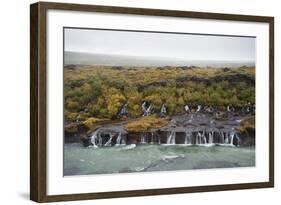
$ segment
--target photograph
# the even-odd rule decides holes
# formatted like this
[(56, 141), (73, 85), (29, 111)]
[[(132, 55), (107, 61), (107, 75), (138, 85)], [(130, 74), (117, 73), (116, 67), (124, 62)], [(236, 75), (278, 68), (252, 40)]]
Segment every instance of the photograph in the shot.
[(68, 27), (63, 27), (63, 107), (64, 123), (63, 164), (63, 176), (134, 173), (139, 172), (195, 171), (210, 169), (231, 169), (256, 166), (255, 141), (255, 107), (256, 101), (255, 88), (256, 36), (243, 36), (155, 31)]

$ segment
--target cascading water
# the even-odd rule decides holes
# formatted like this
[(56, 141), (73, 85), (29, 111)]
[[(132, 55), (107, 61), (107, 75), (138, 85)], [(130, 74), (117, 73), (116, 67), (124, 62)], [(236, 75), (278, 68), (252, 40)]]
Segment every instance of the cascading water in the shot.
[(233, 141), (235, 136), (235, 133), (233, 132), (231, 132), (229, 136), (230, 136), (230, 140), (229, 144), (233, 145)]
[(172, 131), (168, 137), (167, 140), (167, 144), (176, 144), (175, 140), (176, 136), (176, 132), (174, 131)]
[(233, 127), (232, 130), (229, 135), (230, 140), (229, 138), (229, 144), (230, 144), (234, 146), (234, 139), (237, 139), (237, 145), (239, 145), (239, 142), (240, 140), (237, 134), (234, 129)]
[(237, 133), (236, 132), (235, 136), (237, 140), (237, 145), (235, 146), (240, 146), (240, 143), (241, 141)]
[(101, 146), (102, 146), (102, 138), (99, 134), (98, 136), (98, 145)]
[(152, 105), (151, 103), (146, 111), (146, 115), (150, 115), (152, 109)]
[(123, 136), (121, 142), (122, 145), (125, 145), (126, 144), (126, 140), (127, 140), (126, 136)]
[(146, 144), (146, 137), (143, 132), (141, 135), (141, 144)]
[(184, 107), (185, 111), (188, 112), (190, 111), (189, 106), (186, 104)]
[[(206, 146), (217, 145), (223, 145), (228, 146), (230, 145), (235, 146), (239, 146), (239, 137), (235, 131), (219, 131), (221, 130), (215, 131), (214, 130), (206, 131), (206, 130), (194, 132), (188, 130), (184, 133), (182, 142), (180, 143), (187, 145), (202, 145)], [(161, 137), (161, 135), (156, 135), (155, 131), (149, 133), (142, 133), (140, 136), (140, 144), (161, 144), (163, 143)], [(167, 132), (167, 136), (165, 144), (172, 145), (178, 144), (176, 142), (176, 140), (177, 132), (173, 130), (174, 131)], [(119, 140), (116, 140), (117, 144), (118, 144)], [(150, 135), (149, 139), (148, 135)]]
[(128, 114), (128, 110), (127, 106), (128, 108), (128, 103), (126, 103), (126, 105), (125, 103), (120, 111), (119, 116), (121, 115), (125, 115)]
[(191, 139), (192, 133), (190, 132), (185, 132), (185, 137), (184, 144), (191, 144)]
[[(158, 131), (158, 129), (154, 130), (147, 131), (140, 133), (138, 140), (137, 138), (139, 144), (166, 144), (173, 145), (177, 143), (185, 144), (200, 145), (208, 146), (211, 145), (239, 146), (239, 145), (243, 144), (243, 139), (240, 140), (238, 134), (235, 129), (236, 129), (236, 124), (233, 124), (233, 126), (229, 127), (230, 124), (226, 124), (222, 126), (214, 119), (207, 119), (205, 123), (201, 123), (205, 117), (203, 114), (198, 114), (194, 114), (186, 115), (182, 118), (172, 119), (170, 124), (167, 129)], [(93, 133), (88, 142), (94, 146), (92, 147), (101, 147), (112, 146), (117, 145), (135, 143), (135, 135), (128, 134), (124, 134), (123, 129), (117, 129), (114, 127), (109, 129), (105, 128), (100, 128)], [(192, 124), (185, 123), (189, 120), (193, 120)], [(181, 129), (175, 129), (178, 125)], [(198, 120), (200, 120), (200, 124), (198, 124)], [(186, 131), (182, 132), (183, 128)], [(166, 133), (166, 139), (164, 137)], [(125, 139), (128, 138), (128, 141)]]
[(224, 136), (224, 144), (229, 144), (229, 132), (226, 132)]
[(117, 137), (116, 142), (116, 144), (117, 146), (121, 144), (122, 138), (121, 132), (120, 132)]
[(237, 144), (239, 147), (239, 140), (240, 140), (237, 134), (234, 129), (233, 127), (231, 130), (231, 131), (224, 132), (224, 131), (219, 132), (219, 133), (221, 137), (221, 142), (220, 140), (219, 144), (224, 145), (228, 145), (235, 146), (234, 141), (236, 138), (237, 140)]
[(219, 143), (224, 144), (225, 142), (225, 136), (223, 131), (220, 132), (221, 138), (221, 142)]
[(145, 102), (142, 104), (143, 116), (147, 116), (151, 114), (153, 108), (152, 104), (149, 105), (147, 109), (146, 106), (146, 102)]
[(202, 144), (202, 136), (201, 132), (198, 132), (196, 136), (196, 142), (197, 146), (198, 144)]
[(208, 133), (205, 132), (205, 130), (201, 132), (199, 130), (197, 133), (195, 139), (195, 144), (198, 145), (210, 145), (214, 144), (214, 132), (212, 131)]
[(209, 144), (213, 144), (214, 143), (214, 139), (213, 135), (214, 137), (214, 132), (212, 131), (213, 132), (209, 132), (208, 137), (209, 137), (208, 142)]
[(161, 111), (159, 111), (163, 114), (166, 114), (167, 112), (165, 105), (164, 103), (161, 108)]
[(150, 144), (154, 144), (154, 134), (155, 133), (151, 132), (151, 140)]
[(105, 144), (104, 146), (111, 146), (113, 136), (114, 135), (110, 134), (110, 138), (109, 139)]
[(96, 142), (99, 137), (98, 133), (99, 135), (99, 131), (97, 130), (96, 130), (91, 137), (91, 142), (93, 145), (93, 147), (97, 148), (98, 146), (96, 143)]
[(203, 131), (202, 136), (202, 144), (207, 144), (207, 139), (205, 135), (205, 131)]
[(161, 144), (161, 138), (162, 137), (158, 136), (158, 144)]

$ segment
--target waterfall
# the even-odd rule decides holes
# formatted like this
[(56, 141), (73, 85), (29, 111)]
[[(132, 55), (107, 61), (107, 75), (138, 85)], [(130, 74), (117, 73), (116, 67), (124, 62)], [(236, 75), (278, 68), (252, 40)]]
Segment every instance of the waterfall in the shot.
[(128, 114), (128, 107), (127, 109), (128, 103), (126, 103), (126, 105), (125, 103), (120, 111), (119, 115), (124, 115)]
[(229, 133), (225, 133), (224, 144), (229, 144), (229, 135), (230, 137)]
[(164, 103), (161, 108), (161, 111), (160, 111), (162, 114), (166, 114), (167, 111)]
[(207, 139), (204, 133), (203, 138), (203, 144), (207, 144)]
[(234, 129), (233, 127), (232, 130), (229, 135), (230, 140), (229, 138), (229, 144), (234, 145), (234, 143), (233, 143), (235, 136), (238, 140), (238, 145), (239, 143), (239, 139)]
[(184, 107), (185, 111), (188, 112), (190, 111), (189, 106), (186, 104)]
[(146, 111), (146, 115), (149, 115), (151, 113), (152, 109), (152, 105), (151, 103)]
[(173, 130), (169, 136), (168, 136), (167, 140), (167, 144), (176, 144), (175, 140), (176, 136), (176, 132), (174, 131)]
[(113, 135), (111, 134), (110, 133), (110, 138), (109, 139), (105, 144), (104, 146), (111, 146), (112, 139)]
[(224, 144), (224, 138), (225, 140), (224, 132), (222, 131), (220, 132), (221, 136), (221, 144)]
[(161, 136), (158, 135), (158, 144), (161, 144)]
[(150, 144), (154, 144), (154, 134), (155, 133), (151, 132), (151, 140)]
[(141, 135), (141, 143), (144, 144), (146, 143), (146, 137), (143, 132)]
[(226, 111), (231, 112), (230, 106), (228, 104), (227, 109), (228, 110)]
[(196, 138), (196, 143), (194, 144), (198, 144), (196, 145), (201, 144), (202, 144), (202, 134), (199, 132), (198, 131)]
[(202, 144), (207, 144), (207, 139), (205, 135), (205, 131), (203, 131), (202, 136)]
[(239, 137), (238, 137), (236, 132), (235, 131), (233, 127), (231, 130), (231, 131), (226, 132), (220, 131), (222, 132), (219, 132), (221, 137), (221, 141), (220, 144), (225, 145), (230, 145), (234, 146), (234, 139), (237, 139), (238, 141), (238, 146), (239, 144)]
[(185, 132), (185, 139), (184, 144), (191, 144), (191, 139), (192, 133), (190, 132)]
[(122, 136), (120, 131), (116, 140), (116, 145), (120, 145), (122, 140)]
[(153, 108), (152, 104), (149, 105), (147, 109), (146, 108), (146, 103), (145, 101), (142, 105), (143, 116), (147, 116), (151, 114)]
[(102, 138), (99, 134), (98, 136), (98, 145), (101, 146), (102, 146)]
[(230, 136), (230, 140), (229, 144), (233, 145), (233, 141), (235, 136), (235, 132), (231, 132), (229, 136)]
[(208, 134), (209, 136), (208, 142), (209, 144), (213, 144), (214, 142), (214, 137), (213, 139), (214, 132), (213, 131)]
[(98, 130), (96, 130), (91, 137), (91, 142), (93, 145), (93, 147), (97, 148), (98, 147), (96, 143), (96, 140), (99, 138), (98, 133), (99, 135)]
[(123, 136), (121, 142), (122, 145), (126, 145), (127, 141), (125, 140), (127, 140), (126, 136)]
[(200, 132), (200, 131), (197, 132), (195, 140), (195, 144), (198, 145), (210, 145), (214, 144), (214, 131), (213, 131), (206, 133), (205, 129), (204, 131)]

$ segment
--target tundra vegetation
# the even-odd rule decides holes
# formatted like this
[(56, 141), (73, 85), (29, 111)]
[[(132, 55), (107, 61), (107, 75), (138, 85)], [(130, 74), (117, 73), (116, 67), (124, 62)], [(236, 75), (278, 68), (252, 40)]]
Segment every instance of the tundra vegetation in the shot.
[[(204, 105), (213, 106), (224, 111), (228, 104), (238, 108), (244, 106), (248, 103), (255, 104), (255, 68), (245, 66), (237, 68), (197, 67), (146, 67), (92, 66), (75, 66), (67, 65), (64, 70), (64, 109), (65, 121), (67, 125), (75, 122), (89, 130), (97, 127), (97, 125), (103, 122), (115, 120), (122, 120), (138, 118), (142, 117), (142, 103), (146, 102), (153, 105), (154, 113), (159, 113), (162, 105), (165, 104), (167, 111), (166, 115), (172, 115), (183, 113), (185, 105)], [(148, 125), (144, 129), (150, 128), (151, 126), (165, 124), (166, 121), (154, 115), (131, 123), (127, 125), (127, 130), (135, 126), (139, 128), (139, 124)], [(118, 115), (120, 111), (125, 104), (127, 104), (128, 113), (126, 117)], [(69, 130), (76, 130), (75, 127), (70, 126)]]

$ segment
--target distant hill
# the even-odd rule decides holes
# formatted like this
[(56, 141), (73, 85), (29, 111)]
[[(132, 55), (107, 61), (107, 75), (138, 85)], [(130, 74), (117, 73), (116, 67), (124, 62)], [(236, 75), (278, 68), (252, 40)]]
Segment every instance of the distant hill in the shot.
[(203, 66), (226, 67), (231, 67), (250, 66), (254, 66), (254, 62), (248, 62), (226, 61), (193, 61), (181, 59), (166, 58), (154, 57), (150, 56), (146, 57), (140, 56), (132, 56), (118, 55), (96, 54), (90, 53), (72, 52), (66, 51), (64, 54), (64, 65), (95, 65), (118, 66), (138, 66), (143, 67), (156, 66), (160, 67), (165, 66)]

